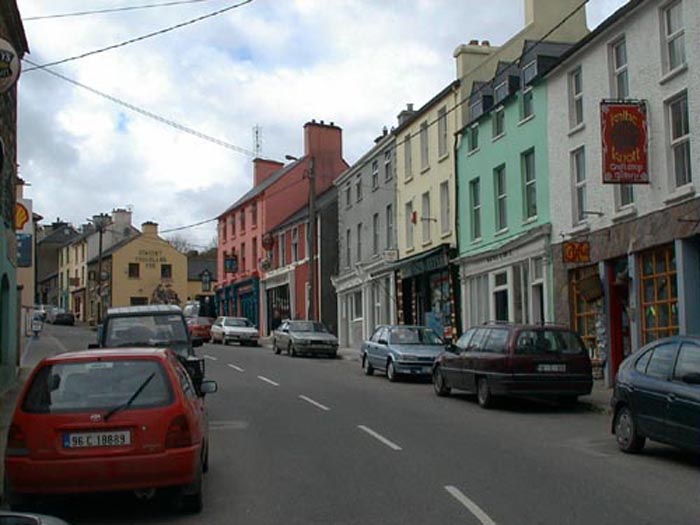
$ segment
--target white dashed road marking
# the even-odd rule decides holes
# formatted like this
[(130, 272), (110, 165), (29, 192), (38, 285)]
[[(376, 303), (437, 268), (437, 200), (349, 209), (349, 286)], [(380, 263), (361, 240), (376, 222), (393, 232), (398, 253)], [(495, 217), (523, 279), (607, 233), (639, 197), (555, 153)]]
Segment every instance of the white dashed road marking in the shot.
[(277, 383), (263, 376), (257, 376), (258, 378), (259, 379), (273, 386), (279, 386), (279, 383)]
[(381, 442), (390, 448), (397, 451), (403, 450), (400, 446), (394, 443), (373, 430), (363, 425), (358, 425), (358, 429), (359, 428)]
[(205, 354), (203, 357), (210, 360), (217, 361), (218, 359), (218, 358), (208, 355)]
[(448, 485), (444, 487), (454, 498), (464, 506), (479, 520), (482, 525), (496, 525), (494, 521), (475, 503), (460, 491), (460, 490), (453, 486)]
[(299, 395), (299, 398), (317, 407), (322, 410), (327, 411), (331, 410), (330, 409), (330, 408), (308, 397), (303, 395)]
[(239, 372), (244, 372), (244, 369), (233, 364), (228, 363), (227, 366), (228, 366), (233, 369)]

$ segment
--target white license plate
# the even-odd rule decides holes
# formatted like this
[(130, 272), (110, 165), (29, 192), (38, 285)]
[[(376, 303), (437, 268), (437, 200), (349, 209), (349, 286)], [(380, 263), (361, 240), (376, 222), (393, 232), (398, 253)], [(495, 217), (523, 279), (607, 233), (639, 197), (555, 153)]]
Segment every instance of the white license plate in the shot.
[(112, 431), (108, 432), (65, 433), (63, 436), (63, 447), (68, 448), (108, 447), (126, 446), (131, 444), (131, 436), (130, 431)]
[(566, 364), (540, 364), (536, 367), (538, 372), (566, 372)]

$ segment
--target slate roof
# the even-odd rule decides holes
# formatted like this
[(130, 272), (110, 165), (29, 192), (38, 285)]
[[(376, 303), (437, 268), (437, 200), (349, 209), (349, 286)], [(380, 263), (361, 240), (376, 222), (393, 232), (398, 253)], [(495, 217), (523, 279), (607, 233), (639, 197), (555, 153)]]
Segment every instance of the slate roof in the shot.
[(211, 276), (212, 282), (217, 280), (217, 258), (207, 259), (203, 259), (194, 257), (188, 259), (188, 281), (201, 281), (201, 274), (206, 270), (208, 270)]

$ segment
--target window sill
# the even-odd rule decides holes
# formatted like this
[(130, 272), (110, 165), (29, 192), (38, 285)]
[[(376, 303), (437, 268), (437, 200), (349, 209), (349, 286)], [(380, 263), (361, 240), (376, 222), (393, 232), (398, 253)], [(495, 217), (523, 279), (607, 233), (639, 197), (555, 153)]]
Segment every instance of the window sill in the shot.
[(408, 183), (412, 181), (413, 179), (413, 175), (410, 175), (406, 177), (405, 176), (404, 183)]
[(430, 165), (428, 165), (421, 168), (420, 173), (422, 175), (430, 171)]
[(538, 217), (536, 214), (535, 216), (527, 218), (522, 221), (522, 224), (523, 226), (531, 224), (536, 222), (538, 218)]
[(576, 235), (583, 233), (587, 233), (590, 229), (590, 227), (589, 223), (585, 220), (573, 226), (571, 230), (568, 233), (573, 236)]
[(422, 247), (424, 248), (429, 246), (432, 245), (432, 240), (422, 241)]
[(443, 232), (441, 234), (441, 239), (445, 239), (450, 237), (452, 235), (452, 231), (450, 229), (449, 231)]
[(534, 113), (525, 117), (518, 122), (518, 126), (521, 126), (531, 121), (535, 118), (535, 114)]
[(679, 75), (686, 72), (688, 68), (687, 63), (682, 64), (684, 65), (679, 66), (675, 69), (666, 73), (659, 81), (659, 84), (662, 85), (666, 84)]
[(471, 156), (479, 152), (480, 150), (480, 148), (478, 146), (477, 148), (470, 150), (467, 152), (467, 156)]
[(569, 130), (568, 135), (570, 137), (584, 130), (585, 128), (585, 123), (581, 122), (583, 123), (578, 124), (574, 127)]
[(637, 215), (637, 210), (635, 204), (630, 204), (632, 205), (627, 205), (619, 209), (614, 213), (612, 214), (611, 219), (614, 222), (619, 222)]
[(504, 228), (495, 232), (494, 235), (495, 237), (502, 236), (508, 233), (509, 230), (507, 226), (506, 228)]
[(482, 243), (482, 239), (480, 236), (479, 238), (473, 239), (471, 240), (471, 244), (474, 245), (478, 245)]
[(449, 151), (444, 153), (438, 157), (438, 163), (442, 163), (444, 161), (449, 158)]
[(691, 182), (675, 189), (663, 202), (667, 205), (675, 204), (680, 201), (684, 200), (695, 195), (696, 191), (695, 187)]
[(415, 250), (415, 248), (414, 247), (410, 247), (406, 249), (406, 254), (412, 254)]
[(379, 188), (378, 184), (377, 186), (372, 187), (371, 191), (374, 192), (376, 192)]
[(498, 135), (492, 137), (492, 142), (495, 142), (499, 140), (505, 136), (506, 134), (507, 133), (503, 132)]

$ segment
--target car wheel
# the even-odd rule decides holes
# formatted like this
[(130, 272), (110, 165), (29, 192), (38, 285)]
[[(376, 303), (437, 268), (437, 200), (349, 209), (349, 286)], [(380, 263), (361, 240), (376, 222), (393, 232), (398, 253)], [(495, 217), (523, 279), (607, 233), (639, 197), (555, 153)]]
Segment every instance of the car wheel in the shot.
[(615, 435), (618, 446), (623, 452), (630, 453), (640, 452), (644, 446), (646, 438), (638, 432), (635, 420), (631, 410), (627, 406), (623, 406), (618, 410), (615, 421)]
[(483, 408), (492, 408), (494, 400), (487, 380), (485, 377), (479, 377), (477, 383), (477, 400), (479, 405)]
[(293, 357), (296, 357), (297, 355), (296, 349), (292, 343), (290, 343), (288, 349), (288, 354)]
[(279, 355), (281, 352), (280, 348), (277, 345), (276, 341), (273, 340), (273, 350), (275, 354)]
[(371, 376), (374, 372), (374, 368), (369, 361), (368, 356), (365, 354), (362, 359), (362, 368), (364, 369), (365, 375)]
[(394, 383), (397, 379), (397, 375), (395, 369), (394, 364), (392, 360), (389, 360), (387, 364), (386, 372), (386, 376), (389, 381)]
[(434, 391), (438, 396), (443, 397), (448, 396), (451, 392), (451, 388), (446, 385), (445, 379), (440, 367), (436, 366), (433, 371), (433, 375), (432, 375)]
[(190, 485), (176, 489), (173, 495), (172, 504), (173, 510), (177, 512), (189, 513), (193, 514), (201, 512), (203, 508), (203, 486), (202, 479), (203, 475), (201, 465), (194, 482)]

